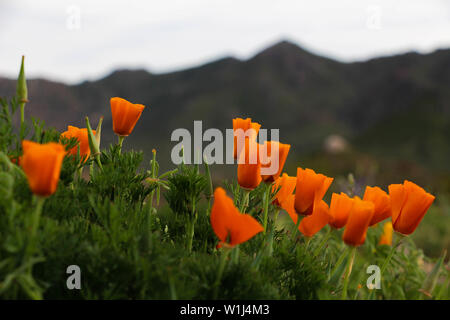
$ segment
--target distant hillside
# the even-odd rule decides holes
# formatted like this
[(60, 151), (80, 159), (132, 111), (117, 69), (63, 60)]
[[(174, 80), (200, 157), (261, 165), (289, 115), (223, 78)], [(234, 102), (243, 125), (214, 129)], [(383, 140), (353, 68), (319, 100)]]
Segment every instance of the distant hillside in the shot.
[[(144, 70), (123, 70), (117, 71), (102, 79), (71, 86), (39, 79), (28, 81), (30, 102), (27, 106), (28, 114), (38, 117), (62, 131), (69, 124), (84, 126), (84, 116), (89, 115), (95, 125), (100, 115), (105, 115), (105, 141), (112, 139), (109, 101), (110, 97), (119, 96), (148, 106), (131, 137), (126, 141), (126, 145), (148, 150), (156, 148), (161, 156), (167, 158), (174, 143), (170, 143), (170, 134), (176, 128), (193, 128), (193, 120), (203, 120), (203, 127), (230, 128), (234, 117), (251, 117), (267, 128), (280, 128), (281, 140), (289, 142), (298, 156), (321, 149), (324, 140), (328, 135), (337, 133), (345, 137), (358, 149), (376, 154), (414, 159), (430, 167), (449, 169), (450, 155), (450, 50), (441, 50), (425, 55), (412, 53), (346, 64), (312, 54), (289, 42), (283, 41), (265, 50), (248, 60), (242, 61), (232, 58), (226, 58), (194, 68), (171, 73), (154, 75)], [(15, 91), (15, 80), (0, 79), (0, 96), (11, 96)], [(290, 159), (295, 160), (294, 152)]]

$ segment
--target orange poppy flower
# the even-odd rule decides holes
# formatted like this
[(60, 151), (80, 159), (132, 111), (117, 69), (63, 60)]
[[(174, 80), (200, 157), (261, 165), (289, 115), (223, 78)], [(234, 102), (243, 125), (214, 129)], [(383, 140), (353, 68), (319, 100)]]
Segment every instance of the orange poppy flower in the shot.
[(391, 207), (390, 198), (388, 194), (384, 191), (378, 187), (373, 187), (367, 186), (364, 195), (363, 200), (372, 202), (375, 206), (374, 211), (374, 215), (369, 225), (371, 226), (388, 218), (391, 216)]
[(140, 104), (134, 104), (124, 99), (118, 97), (114, 97), (110, 99), (112, 115), (113, 125), (113, 130), (117, 135), (122, 136), (128, 136), (133, 130), (145, 107), (144, 105)]
[[(260, 124), (255, 122), (251, 122), (251, 118), (244, 119), (240, 118), (236, 118), (234, 119), (233, 120), (233, 128), (235, 136), (234, 137), (234, 158), (238, 160), (238, 138), (237, 133), (238, 135), (238, 129), (242, 129), (243, 137), (245, 137), (245, 134), (247, 133), (247, 137), (251, 139), (256, 141), (256, 138), (258, 134), (259, 130), (261, 126)], [(252, 131), (246, 132), (249, 130), (249, 129), (253, 129), (253, 131)]]
[[(263, 147), (263, 151), (261, 157), (261, 162), (262, 170), (271, 168), (272, 165), (278, 168), (277, 169), (276, 173), (268, 175), (262, 175), (262, 179), (266, 182), (272, 182), (276, 180), (280, 175), (282, 171), (287, 157), (290, 149), (290, 145), (281, 143), (277, 141), (265, 141)], [(276, 153), (271, 150), (275, 150), (278, 149)]]
[[(91, 152), (90, 150), (88, 136), (88, 132), (86, 128), (81, 129), (74, 126), (68, 126), (68, 130), (62, 133), (61, 136), (66, 138), (68, 139), (72, 138), (76, 138), (78, 140), (79, 144), (68, 151), (71, 154), (75, 156), (77, 154), (78, 150), (78, 146), (79, 146), (80, 152), (80, 156), (88, 158)], [(93, 130), (94, 135), (95, 134), (95, 130)]]
[(385, 223), (383, 227), (383, 233), (381, 237), (380, 238), (379, 245), (387, 245), (391, 246), (392, 244), (393, 230), (393, 226), (391, 221), (389, 221)]
[(325, 175), (315, 173), (312, 169), (307, 169), (297, 168), (297, 179), (296, 183), (295, 204), (295, 209), (298, 214), (307, 215), (311, 215), (313, 211), (313, 205), (316, 201), (315, 200), (319, 199), (321, 200), (330, 186), (333, 180), (333, 178), (326, 177)]
[(391, 199), (392, 221), (394, 230), (406, 235), (411, 234), (417, 227), (436, 197), (427, 192), (422, 188), (412, 182), (405, 180), (403, 184), (391, 184), (389, 187), (389, 194)]
[(332, 217), (330, 224), (333, 228), (339, 229), (345, 226), (347, 222), (348, 217), (353, 205), (354, 200), (344, 193), (339, 194), (333, 193), (332, 195), (329, 212)]
[(369, 201), (364, 201), (357, 197), (353, 197), (354, 203), (348, 217), (347, 221), (343, 235), (343, 240), (347, 245), (356, 246), (362, 245), (365, 241), (367, 231), (370, 222), (373, 217), (375, 207), (373, 203)]
[(241, 187), (248, 190), (253, 190), (259, 185), (262, 180), (260, 172), (261, 170), (261, 165), (259, 157), (259, 144), (252, 140), (246, 137), (245, 142), (245, 151), (239, 154), (238, 166), (237, 170), (238, 182)]
[(20, 165), (25, 173), (31, 190), (35, 194), (41, 196), (48, 196), (52, 194), (56, 191), (63, 159), (66, 153), (64, 146), (60, 144), (56, 143), (39, 144), (31, 141), (22, 140), (23, 155), (20, 159)]
[[(317, 203), (314, 205), (314, 209), (311, 215), (303, 218), (298, 227), (299, 231), (306, 237), (311, 237), (318, 232), (329, 223), (332, 217), (329, 212), (329, 208), (327, 204), (321, 199), (317, 199)], [(299, 217), (294, 208), (295, 199), (295, 195), (290, 195), (282, 204), (283, 209), (287, 211), (289, 215), (295, 224), (297, 224)]]
[(221, 242), (219, 246), (224, 244), (232, 247), (247, 241), (263, 230), (263, 228), (257, 220), (248, 214), (241, 214), (238, 209), (234, 205), (233, 200), (227, 196), (225, 190), (219, 187), (214, 191), (214, 203), (211, 210), (210, 220), (213, 230)]
[(296, 177), (292, 177), (285, 173), (283, 173), (283, 175), (275, 180), (275, 181), (272, 187), (272, 192), (278, 191), (276, 194), (274, 201), (273, 199), (273, 204), (278, 206), (281, 207), (281, 203), (287, 200), (287, 199), (293, 192), (295, 188), (296, 182)]

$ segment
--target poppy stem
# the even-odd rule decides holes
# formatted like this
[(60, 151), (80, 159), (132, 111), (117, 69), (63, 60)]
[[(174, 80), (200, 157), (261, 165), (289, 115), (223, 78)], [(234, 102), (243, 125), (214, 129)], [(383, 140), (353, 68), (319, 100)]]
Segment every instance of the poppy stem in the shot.
[(246, 189), (243, 189), (243, 193), (242, 202), (240, 207), (239, 210), (241, 213), (245, 213), (246, 208), (248, 207), (249, 201), (249, 195), (251, 191)]
[(313, 256), (317, 256), (320, 252), (322, 249), (326, 244), (332, 233), (332, 229), (333, 228), (329, 227), (328, 231), (319, 245), (313, 253)]
[(264, 231), (263, 229), (263, 234), (266, 234), (267, 230), (268, 215), (269, 199), (270, 196), (271, 184), (267, 184), (266, 187), (266, 189), (264, 193), (263, 203), (264, 207), (263, 216), (263, 225)]
[(221, 255), (220, 260), (220, 262), (216, 279), (214, 286), (213, 299), (217, 299), (218, 297), (219, 288), (224, 269), (225, 269), (226, 264), (227, 260), (227, 257), (231, 250), (226, 248), (224, 248)]
[(119, 154), (121, 154), (121, 153), (123, 142), (125, 138), (125, 136), (118, 135), (118, 140), (119, 150)]
[(292, 239), (294, 242), (297, 235), (299, 225), (301, 221), (300, 216), (301, 215), (297, 215), (297, 222), (295, 224), (295, 228), (292, 232)]
[(347, 296), (347, 290), (350, 276), (356, 253), (356, 247), (351, 247), (350, 251), (350, 255), (346, 268), (344, 279), (342, 294), (341, 300), (346, 300)]
[[(382, 266), (380, 270), (380, 278), (383, 275), (397, 248), (400, 244), (404, 238), (404, 237), (406, 237), (401, 234), (397, 234), (401, 236), (399, 237), (397, 237), (397, 239), (394, 245), (392, 245), (392, 247)], [(372, 300), (375, 290), (376, 289), (372, 289), (369, 295), (368, 299), (371, 300)]]

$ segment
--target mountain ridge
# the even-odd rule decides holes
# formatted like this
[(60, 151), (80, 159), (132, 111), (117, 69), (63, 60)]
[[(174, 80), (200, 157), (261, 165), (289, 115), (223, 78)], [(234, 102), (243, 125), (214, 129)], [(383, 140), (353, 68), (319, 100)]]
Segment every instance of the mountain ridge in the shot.
[[(420, 158), (426, 162), (432, 151), (432, 142), (447, 134), (446, 123), (439, 125), (436, 135), (430, 135), (435, 119), (448, 119), (450, 114), (450, 49), (440, 49), (429, 54), (409, 53), (371, 59), (364, 62), (344, 63), (314, 54), (289, 41), (281, 41), (244, 60), (226, 57), (197, 66), (173, 72), (159, 74), (151, 73), (144, 69), (122, 69), (114, 71), (100, 79), (71, 85), (39, 79), (28, 81), (30, 102), (27, 106), (27, 113), (42, 119), (62, 132), (68, 124), (84, 127), (84, 116), (88, 115), (94, 124), (101, 115), (105, 116), (105, 127), (111, 125), (109, 97), (118, 96), (147, 106), (130, 140), (133, 148), (150, 150), (154, 147), (160, 148), (163, 153), (170, 154), (170, 133), (176, 128), (191, 128), (194, 120), (203, 120), (204, 128), (213, 127), (221, 130), (231, 127), (231, 119), (237, 117), (251, 117), (267, 128), (280, 128), (280, 141), (289, 141), (299, 155), (321, 148), (324, 139), (331, 134), (339, 134), (368, 150), (377, 150), (386, 142), (372, 135), (368, 146), (358, 139), (375, 128), (383, 128), (383, 123), (395, 118), (398, 123), (398, 131), (408, 128), (412, 133), (405, 135), (395, 131), (395, 123), (388, 126), (392, 139), (397, 141), (385, 152), (394, 154), (397, 150), (406, 150), (404, 156)], [(15, 81), (0, 78), (0, 96), (11, 96), (15, 94)], [(427, 119), (422, 128), (409, 128), (408, 121), (418, 123), (416, 118)], [(410, 139), (416, 135), (429, 136), (429, 140), (420, 139), (422, 147)], [(450, 146), (444, 146), (443, 160), (450, 160)], [(105, 142), (112, 141), (113, 135), (105, 131)], [(420, 155), (424, 149), (428, 154)]]

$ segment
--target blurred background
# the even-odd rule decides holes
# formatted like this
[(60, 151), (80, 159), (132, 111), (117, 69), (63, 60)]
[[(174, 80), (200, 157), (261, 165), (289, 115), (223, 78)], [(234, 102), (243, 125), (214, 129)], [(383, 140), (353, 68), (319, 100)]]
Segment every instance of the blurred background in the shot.
[[(105, 117), (102, 145), (113, 142), (109, 97), (118, 96), (147, 106), (132, 135), (125, 141), (126, 148), (145, 151), (147, 162), (154, 147), (163, 169), (171, 169), (170, 151), (176, 143), (169, 140), (175, 128), (186, 128), (193, 132), (193, 120), (203, 120), (203, 128), (231, 128), (234, 117), (250, 117), (267, 129), (280, 128), (280, 141), (292, 145), (285, 170), (295, 176), (297, 166), (307, 167), (336, 178), (331, 191), (346, 191), (348, 174), (353, 173), (356, 183), (356, 192), (362, 196), (364, 185), (378, 185), (386, 190), (389, 184), (412, 180), (436, 196), (437, 200), (413, 237), (428, 255), (438, 256), (444, 247), (450, 250), (450, 0), (371, 1), (228, 0), (156, 1), (48, 1), (0, 0), (0, 96), (13, 97), (21, 56), (25, 55), (30, 100), (26, 108), (27, 116), (41, 119), (61, 132), (69, 125), (84, 127), (84, 118), (87, 114), (95, 126), (101, 114)], [(214, 165), (213, 176), (218, 185), (223, 179), (234, 180), (236, 167), (232, 165)]]

